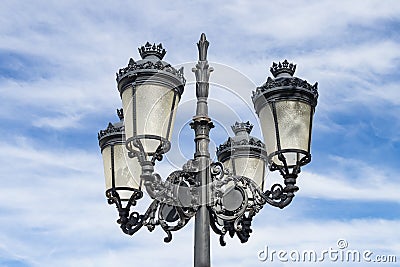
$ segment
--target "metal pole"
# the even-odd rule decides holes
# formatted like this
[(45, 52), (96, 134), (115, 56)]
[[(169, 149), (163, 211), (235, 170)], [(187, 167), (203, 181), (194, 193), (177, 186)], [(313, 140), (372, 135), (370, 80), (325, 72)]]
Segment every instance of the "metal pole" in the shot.
[(199, 167), (199, 171), (196, 176), (199, 185), (200, 201), (200, 207), (196, 214), (195, 220), (194, 267), (207, 267), (211, 265), (210, 260), (210, 221), (209, 212), (207, 206), (209, 202), (208, 187), (211, 175), (210, 174), (209, 133), (210, 129), (214, 127), (208, 115), (208, 110), (207, 101), (209, 90), (209, 78), (210, 74), (213, 69), (209, 67), (207, 59), (207, 51), (209, 43), (203, 32), (198, 43), (199, 59), (197, 65), (191, 70), (195, 73), (196, 79), (196, 89), (197, 103), (196, 114), (193, 118), (191, 125), (195, 132), (195, 138), (196, 150), (194, 155), (194, 159), (197, 163)]

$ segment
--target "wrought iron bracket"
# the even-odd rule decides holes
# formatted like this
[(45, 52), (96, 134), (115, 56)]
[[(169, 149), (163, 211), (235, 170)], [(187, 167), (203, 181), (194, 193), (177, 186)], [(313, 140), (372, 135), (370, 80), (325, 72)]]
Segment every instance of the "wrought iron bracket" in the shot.
[(117, 221), (121, 229), (125, 234), (132, 235), (145, 225), (149, 231), (153, 231), (158, 224), (168, 236), (163, 240), (169, 243), (172, 239), (171, 231), (176, 231), (184, 227), (195, 214), (198, 208), (199, 198), (199, 194), (197, 188), (197, 184), (194, 177), (191, 173), (183, 171), (173, 171), (164, 182), (157, 173), (153, 173), (152, 162), (146, 162), (141, 162), (142, 166), (144, 183), (147, 192), (153, 200), (151, 204), (144, 214), (131, 210), (135, 206), (138, 199), (142, 198), (143, 192), (139, 190), (134, 190), (129, 200), (125, 203), (121, 199), (117, 191), (109, 189), (106, 193), (109, 204), (115, 204), (119, 214), (119, 218)]
[(280, 184), (274, 184), (270, 190), (263, 192), (252, 179), (241, 176), (233, 176), (230, 170), (225, 170), (223, 166), (219, 161), (211, 165), (211, 170), (213, 181), (211, 187), (212, 191), (213, 201), (209, 207), (211, 227), (216, 234), (220, 235), (220, 245), (225, 246), (224, 236), (228, 233), (232, 237), (236, 234), (242, 243), (247, 242), (252, 231), (251, 224), (253, 218), (263, 207), (267, 203), (273, 207), (283, 208), (290, 204), (295, 195), (294, 194), (299, 188), (295, 186), (297, 175), (295, 172), (284, 176), (285, 182), (285, 187)]

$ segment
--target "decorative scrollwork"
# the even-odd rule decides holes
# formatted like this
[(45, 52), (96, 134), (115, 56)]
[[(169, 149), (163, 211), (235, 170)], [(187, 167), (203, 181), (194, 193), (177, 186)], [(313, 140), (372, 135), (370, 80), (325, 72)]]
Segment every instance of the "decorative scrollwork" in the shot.
[[(263, 192), (252, 179), (242, 176), (235, 176), (219, 162), (212, 163), (209, 168), (213, 181), (210, 188), (212, 193), (212, 204), (208, 206), (210, 217), (211, 228), (220, 236), (220, 242), (222, 246), (226, 245), (224, 238), (227, 233), (231, 237), (237, 236), (242, 243), (247, 242), (252, 232), (251, 225), (253, 217), (261, 210), (266, 203), (275, 207), (284, 208), (292, 201), (294, 194), (298, 189), (295, 185), (297, 174), (301, 169), (295, 167), (290, 173), (283, 155), (278, 157), (283, 161), (283, 167), (278, 167), (285, 179), (285, 186), (278, 184), (274, 184), (271, 189)], [(144, 185), (149, 194), (154, 200), (148, 209), (142, 215), (135, 211), (130, 211), (131, 207), (136, 206), (136, 201), (142, 197), (143, 193), (135, 189), (124, 207), (117, 191), (109, 189), (106, 194), (109, 204), (115, 204), (119, 212), (118, 224), (124, 233), (132, 235), (145, 225), (150, 232), (159, 225), (167, 235), (163, 240), (169, 243), (172, 239), (172, 232), (183, 228), (196, 213), (199, 205), (199, 199), (198, 184), (195, 179), (194, 173), (182, 170), (171, 173), (166, 180), (162, 181), (161, 177), (155, 173), (145, 179)]]
[(237, 237), (238, 235), (239, 240), (243, 243), (247, 242), (249, 238), (252, 231), (251, 227), (252, 217), (254, 216), (244, 214), (233, 221), (223, 221), (219, 220), (215, 213), (210, 211), (210, 225), (213, 230), (216, 234), (220, 235), (219, 241), (221, 246), (225, 246), (226, 244), (224, 238), (227, 232), (232, 239), (236, 233)]
[(165, 182), (161, 181), (161, 177), (157, 174), (153, 174), (154, 179), (145, 181), (146, 188), (149, 194), (154, 200), (144, 214), (140, 214), (136, 211), (130, 211), (132, 207), (136, 205), (136, 201), (143, 196), (142, 190), (134, 190), (130, 198), (127, 202), (125, 207), (117, 191), (118, 190), (107, 190), (106, 194), (109, 204), (115, 204), (119, 213), (119, 218), (117, 222), (122, 230), (125, 234), (132, 235), (145, 225), (149, 231), (153, 231), (158, 224), (168, 236), (163, 240), (169, 243), (172, 239), (171, 231), (176, 231), (184, 227), (195, 214), (197, 210), (198, 203), (196, 184), (194, 177), (189, 173), (182, 171), (175, 171), (169, 175)]
[[(162, 137), (154, 135), (138, 135), (129, 138), (126, 142), (125, 145), (128, 151), (128, 156), (131, 158), (137, 157), (139, 162), (143, 162), (147, 161), (148, 156), (151, 157), (150, 161), (154, 166), (156, 160), (161, 161), (163, 158), (163, 154), (169, 151), (171, 147), (171, 143), (166, 139)], [(156, 150), (153, 152), (146, 152), (143, 145), (142, 140), (150, 140), (150, 139), (159, 141), (160, 143)]]
[(225, 170), (223, 164), (220, 162), (215, 162), (211, 164), (210, 168), (211, 176), (212, 176), (214, 181), (219, 181), (223, 178), (225, 174), (230, 174), (228, 173), (224, 173)]
[(295, 185), (295, 180), (298, 175), (294, 172), (284, 176), (285, 180), (285, 187), (279, 184), (274, 184), (271, 189), (264, 192), (261, 189), (252, 179), (242, 176), (233, 176), (229, 171), (224, 169), (222, 163), (213, 163), (211, 168), (214, 179), (212, 187), (214, 202), (209, 208), (210, 214), (210, 223), (211, 227), (216, 234), (220, 235), (220, 243), (223, 247), (226, 243), (223, 238), (227, 233), (232, 237), (236, 234), (242, 243), (247, 242), (252, 231), (251, 226), (252, 219), (263, 207), (267, 203), (272, 206), (282, 208), (286, 207), (292, 200), (294, 196), (294, 192), (299, 189)]

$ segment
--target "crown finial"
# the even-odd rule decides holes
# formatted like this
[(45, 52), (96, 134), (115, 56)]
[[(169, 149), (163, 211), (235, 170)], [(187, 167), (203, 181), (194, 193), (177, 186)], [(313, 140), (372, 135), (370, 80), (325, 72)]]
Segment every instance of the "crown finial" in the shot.
[(296, 68), (296, 65), (292, 63), (290, 63), (285, 59), (282, 63), (280, 62), (277, 63), (273, 62), (272, 66), (270, 69), (271, 72), (275, 78), (279, 75), (282, 74), (288, 74), (291, 76), (293, 76), (295, 72)]
[(250, 134), (253, 128), (253, 125), (248, 121), (246, 122), (234, 122), (236, 123), (232, 126), (231, 127), (232, 130), (235, 134), (236, 135), (241, 132), (248, 132), (246, 133)]
[(153, 45), (148, 42), (145, 45), (139, 48), (138, 49), (141, 57), (144, 59), (150, 56), (154, 56), (158, 58), (160, 60), (162, 60), (166, 53), (166, 50), (163, 48), (161, 43), (157, 45), (154, 43)]

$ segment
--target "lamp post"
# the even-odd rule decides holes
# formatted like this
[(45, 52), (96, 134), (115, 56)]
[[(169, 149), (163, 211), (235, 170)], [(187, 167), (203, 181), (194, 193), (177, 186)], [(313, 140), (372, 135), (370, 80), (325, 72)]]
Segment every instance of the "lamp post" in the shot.
[[(185, 82), (182, 68), (178, 70), (162, 60), (166, 52), (162, 46), (148, 43), (138, 49), (142, 59), (136, 62), (130, 58), (128, 65), (117, 73), (117, 82), (122, 101), (123, 109), (118, 110), (119, 122), (112, 124), (98, 134), (99, 144), (102, 152), (106, 182), (106, 194), (109, 204), (116, 204), (119, 215), (117, 222), (124, 233), (132, 235), (145, 225), (151, 231), (160, 226), (167, 235), (163, 240), (169, 243), (172, 239), (172, 232), (183, 228), (191, 218), (195, 216), (194, 267), (210, 266), (210, 228), (220, 236), (220, 245), (226, 245), (224, 238), (227, 233), (232, 237), (236, 234), (242, 243), (247, 241), (251, 232), (251, 222), (256, 213), (267, 203), (276, 207), (283, 208), (290, 204), (297, 190), (296, 181), (300, 168), (311, 161), (310, 151), (312, 122), (318, 96), (317, 84), (311, 85), (306, 81), (293, 76), (297, 66), (285, 61), (273, 65), (270, 70), (275, 78), (268, 77), (267, 81), (253, 92), (252, 98), (256, 112), (259, 117), (266, 145), (260, 140), (250, 135), (253, 126), (248, 122), (237, 122), (231, 127), (235, 135), (217, 148), (218, 162), (211, 162), (209, 150), (209, 133), (214, 126), (208, 114), (207, 100), (209, 91), (209, 77), (213, 70), (209, 65), (207, 59), (208, 42), (203, 32), (198, 43), (199, 60), (192, 70), (196, 77), (196, 92), (197, 102), (196, 113), (190, 125), (195, 133), (195, 151), (193, 159), (188, 160), (181, 169), (173, 172), (164, 180), (154, 170), (154, 166), (171, 147), (171, 138), (177, 106), (184, 90)], [(264, 192), (265, 166), (272, 171), (278, 170), (284, 179), (284, 185), (276, 184)], [(143, 197), (144, 189), (153, 200), (148, 209), (142, 214), (133, 209), (139, 199)]]

